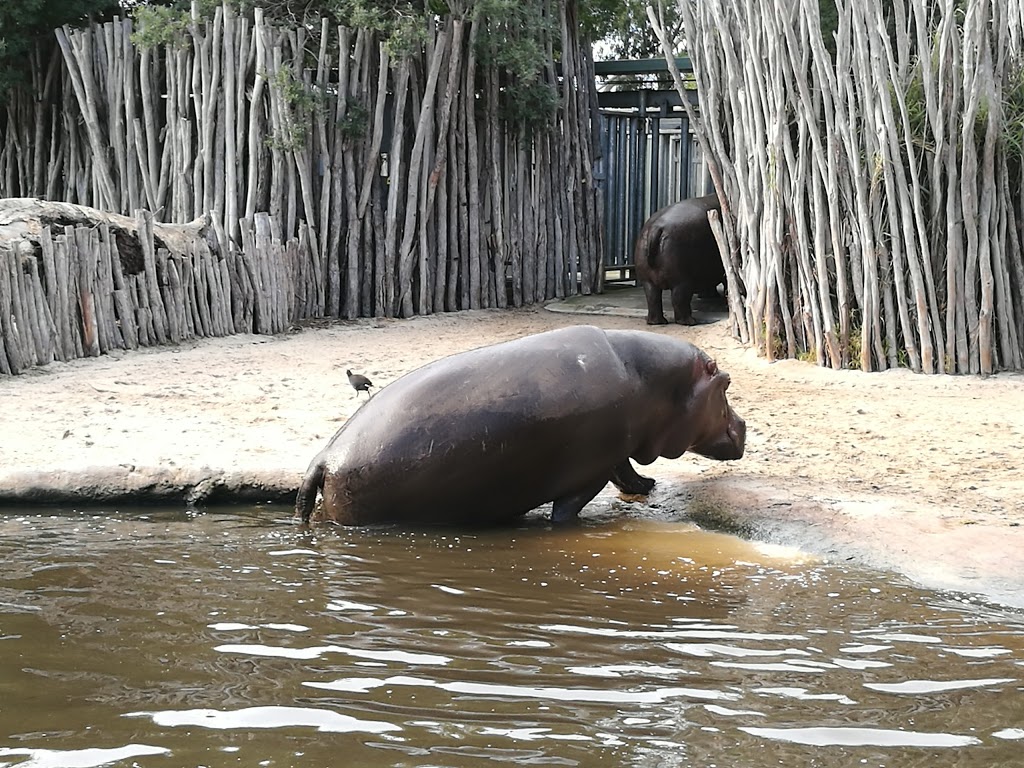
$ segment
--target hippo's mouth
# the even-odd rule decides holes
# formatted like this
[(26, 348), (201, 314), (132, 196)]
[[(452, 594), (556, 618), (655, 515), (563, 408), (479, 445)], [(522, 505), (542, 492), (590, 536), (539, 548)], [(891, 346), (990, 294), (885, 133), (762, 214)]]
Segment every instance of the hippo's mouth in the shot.
[(709, 458), (722, 461), (738, 460), (743, 457), (745, 448), (745, 439), (746, 433), (744, 420), (737, 415), (730, 419), (725, 432), (716, 438), (696, 444), (690, 449), (694, 452)]

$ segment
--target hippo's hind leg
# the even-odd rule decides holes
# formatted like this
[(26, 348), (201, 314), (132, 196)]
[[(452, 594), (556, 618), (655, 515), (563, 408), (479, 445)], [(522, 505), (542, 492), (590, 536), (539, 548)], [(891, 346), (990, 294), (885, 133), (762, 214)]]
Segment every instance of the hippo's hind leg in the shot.
[(692, 313), (691, 305), (691, 301), (694, 291), (694, 284), (692, 280), (685, 278), (672, 289), (672, 301), (675, 323), (685, 325), (696, 325), (697, 322)]
[(655, 485), (654, 479), (639, 474), (631, 463), (630, 459), (626, 458), (612, 470), (611, 482), (622, 492), (633, 495), (647, 495)]
[(608, 479), (601, 479), (590, 484), (579, 491), (554, 500), (551, 515), (552, 522), (556, 524), (570, 523), (576, 521), (580, 511), (607, 485)]
[(650, 282), (643, 283), (648, 311), (646, 321), (647, 325), (664, 325), (668, 322), (664, 315), (663, 304), (663, 288)]

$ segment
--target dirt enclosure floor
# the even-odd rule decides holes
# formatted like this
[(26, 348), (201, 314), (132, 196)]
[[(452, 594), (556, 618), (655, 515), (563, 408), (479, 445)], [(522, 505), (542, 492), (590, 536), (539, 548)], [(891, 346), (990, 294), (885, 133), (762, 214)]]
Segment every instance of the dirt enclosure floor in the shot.
[[(1008, 373), (986, 378), (917, 375), (904, 371), (870, 374), (830, 371), (793, 360), (769, 364), (731, 338), (725, 321), (691, 327), (667, 326), (655, 331), (690, 340), (707, 351), (732, 375), (731, 402), (748, 424), (747, 454), (740, 462), (720, 463), (689, 455), (674, 461), (660, 460), (644, 471), (660, 481), (646, 503), (648, 511), (798, 547), (830, 558), (896, 571), (926, 586), (969, 591), (1024, 608), (1024, 376)], [(290, 501), (308, 462), (361, 403), (346, 381), (346, 367), (367, 375), (380, 387), (424, 363), (455, 352), (571, 324), (590, 323), (606, 328), (645, 328), (642, 318), (614, 315), (597, 305), (594, 315), (553, 312), (542, 308), (475, 311), (411, 319), (340, 322), (276, 337), (239, 336), (52, 365), (23, 376), (0, 378), (0, 501), (19, 506), (47, 501), (74, 505), (89, 500), (125, 501), (131, 495), (208, 503), (227, 496)], [(594, 503), (632, 508), (609, 488)]]

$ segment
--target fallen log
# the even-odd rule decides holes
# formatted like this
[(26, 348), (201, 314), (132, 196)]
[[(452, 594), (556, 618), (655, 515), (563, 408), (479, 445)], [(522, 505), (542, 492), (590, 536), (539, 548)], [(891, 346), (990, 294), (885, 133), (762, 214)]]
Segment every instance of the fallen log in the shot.
[[(28, 198), (0, 199), (0, 374), (17, 374), (30, 367), (105, 353), (113, 348), (132, 349), (142, 345), (174, 343), (199, 335), (235, 333), (232, 326), (187, 328), (168, 322), (195, 310), (204, 318), (212, 312), (227, 313), (231, 298), (218, 291), (177, 295), (174, 290), (181, 265), (195, 263), (202, 272), (220, 270), (221, 251), (215, 230), (205, 216), (187, 224), (158, 224), (147, 210), (132, 218), (79, 205)], [(207, 306), (211, 300), (225, 306)]]
[[(123, 267), (127, 267), (130, 274), (138, 272), (132, 266), (141, 265), (142, 251), (139, 242), (137, 219), (84, 206), (32, 198), (0, 198), (0, 249), (6, 249), (26, 255), (23, 244), (30, 244), (31, 253), (38, 254), (40, 241), (47, 226), (55, 232), (67, 226), (97, 228), (105, 224), (115, 236)], [(205, 239), (212, 252), (219, 253), (219, 245), (208, 216), (204, 216), (186, 224), (153, 223), (155, 246), (179, 255), (188, 254), (190, 245), (199, 239)]]

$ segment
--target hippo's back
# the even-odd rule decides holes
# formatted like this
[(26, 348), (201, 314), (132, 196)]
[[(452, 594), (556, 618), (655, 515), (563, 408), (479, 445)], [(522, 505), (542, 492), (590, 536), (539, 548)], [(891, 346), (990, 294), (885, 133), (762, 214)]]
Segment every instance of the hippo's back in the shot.
[[(572, 327), (454, 355), (407, 374), (378, 392), (339, 430), (325, 450), (325, 500), (328, 486), (357, 522), (427, 518), (451, 522), (506, 519), (547, 502), (593, 468), (576, 466), (591, 445), (624, 440), (621, 411), (631, 394), (631, 378), (602, 330), (591, 327)], [(488, 509), (479, 509), (479, 497), (491, 498)], [(495, 494), (495, 482), (506, 485)]]

